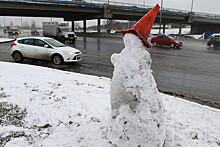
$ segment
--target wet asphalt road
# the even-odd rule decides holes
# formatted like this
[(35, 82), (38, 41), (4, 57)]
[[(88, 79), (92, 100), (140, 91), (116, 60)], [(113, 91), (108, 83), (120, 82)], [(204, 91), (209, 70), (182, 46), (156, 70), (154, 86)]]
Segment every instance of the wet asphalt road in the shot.
[[(147, 50), (151, 53), (151, 56), (153, 61), (152, 66), (153, 74), (157, 83), (159, 88), (161, 88), (184, 93), (190, 95), (198, 96), (220, 102), (220, 48), (213, 49), (207, 48), (206, 44), (199, 42), (183, 41), (184, 45), (182, 49), (172, 49), (163, 46), (153, 47)], [(78, 37), (78, 38), (75, 44), (69, 42), (66, 44), (81, 50), (83, 55), (83, 60), (78, 63), (66, 63), (60, 66), (56, 66), (51, 63), (47, 61), (33, 60), (30, 59), (24, 60), (23, 64), (29, 64), (42, 66), (54, 68), (68, 71), (100, 76), (103, 76), (111, 78), (112, 77), (113, 67), (110, 61), (110, 56), (114, 53), (119, 53), (124, 47), (122, 38), (110, 38), (88, 37)], [(0, 61), (14, 62), (9, 53), (10, 43), (0, 43)]]

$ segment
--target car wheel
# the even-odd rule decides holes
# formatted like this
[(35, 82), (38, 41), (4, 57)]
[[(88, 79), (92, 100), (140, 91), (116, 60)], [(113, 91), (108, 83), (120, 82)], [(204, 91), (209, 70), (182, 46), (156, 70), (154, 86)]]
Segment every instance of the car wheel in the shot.
[(17, 52), (14, 52), (12, 56), (14, 57), (12, 58), (16, 61), (15, 62), (21, 63), (23, 60), (24, 59), (23, 56), (20, 52), (16, 51)]
[(52, 64), (59, 65), (63, 63), (63, 59), (61, 55), (55, 55), (52, 57), (52, 61), (54, 63)]
[(213, 48), (214, 46), (214, 44), (210, 44), (210, 47)]
[(157, 46), (157, 42), (156, 41), (152, 43), (154, 44), (152, 45)]
[(174, 48), (175, 46), (174, 42), (173, 44), (172, 42), (170, 45), (171, 48)]

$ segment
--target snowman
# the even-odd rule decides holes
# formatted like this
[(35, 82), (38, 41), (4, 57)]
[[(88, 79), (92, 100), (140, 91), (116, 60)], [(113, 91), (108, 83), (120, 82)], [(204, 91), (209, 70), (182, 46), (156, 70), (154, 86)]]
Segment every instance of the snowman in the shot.
[(154, 21), (158, 11), (160, 7), (157, 4), (153, 9), (136, 23), (131, 29), (127, 30), (122, 30), (122, 32), (125, 36), (124, 35), (124, 40), (125, 48), (118, 54), (113, 54), (110, 61), (114, 64), (114, 69), (110, 92), (111, 115), (109, 120), (108, 133), (108, 138), (113, 146), (124, 147), (162, 147), (164, 143), (165, 137), (165, 119), (164, 108), (159, 91), (158, 91), (156, 83), (152, 74), (151, 67), (152, 60), (151, 59), (150, 54), (146, 49), (146, 47), (150, 47), (150, 45), (146, 40), (148, 37)]

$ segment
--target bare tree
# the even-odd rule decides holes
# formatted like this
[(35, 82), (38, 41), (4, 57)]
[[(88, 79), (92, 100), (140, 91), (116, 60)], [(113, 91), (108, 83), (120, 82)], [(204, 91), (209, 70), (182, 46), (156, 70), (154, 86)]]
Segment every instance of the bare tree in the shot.
[(26, 20), (23, 24), (23, 25), (25, 28), (30, 27), (28, 21)]
[(31, 29), (36, 29), (36, 21), (31, 21)]

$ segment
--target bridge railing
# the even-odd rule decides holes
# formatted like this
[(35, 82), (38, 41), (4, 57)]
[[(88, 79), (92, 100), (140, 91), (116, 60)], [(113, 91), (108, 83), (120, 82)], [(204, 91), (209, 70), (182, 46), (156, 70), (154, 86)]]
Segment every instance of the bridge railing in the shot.
[[(1, 1), (12, 1), (17, 2), (15, 1), (22, 2), (43, 2), (47, 3), (49, 2), (54, 3), (52, 2), (66, 4), (70, 5), (76, 3), (83, 3), (85, 5), (95, 4), (102, 5), (107, 4), (108, 0), (0, 0)], [(109, 5), (116, 6), (122, 7), (120, 8), (123, 9), (123, 7), (129, 7), (133, 9), (143, 8), (148, 9), (153, 7), (148, 5), (135, 4), (131, 3), (117, 2), (110, 0), (109, 1)], [(169, 8), (163, 8), (163, 11), (172, 15), (172, 14), (175, 15), (175, 13), (176, 13), (184, 15), (189, 15), (187, 14), (191, 11), (177, 9)], [(193, 12), (196, 18), (197, 17), (203, 17), (213, 19), (220, 19), (220, 15), (208, 13), (200, 12)]]
[[(109, 5), (118, 6), (123, 6), (135, 8), (152, 8), (152, 6), (146, 5), (137, 4), (129, 3), (120, 2), (116, 2), (109, 0)], [(197, 12), (193, 11), (194, 15), (198, 17), (204, 17), (214, 19), (220, 19), (220, 15), (208, 13), (201, 12)], [(191, 11), (176, 9), (170, 8), (163, 8), (163, 11), (168, 12), (172, 12), (186, 14), (188, 15), (189, 11), (190, 13)], [(86, 0), (86, 2), (91, 3), (103, 4), (107, 4), (107, 0)]]

